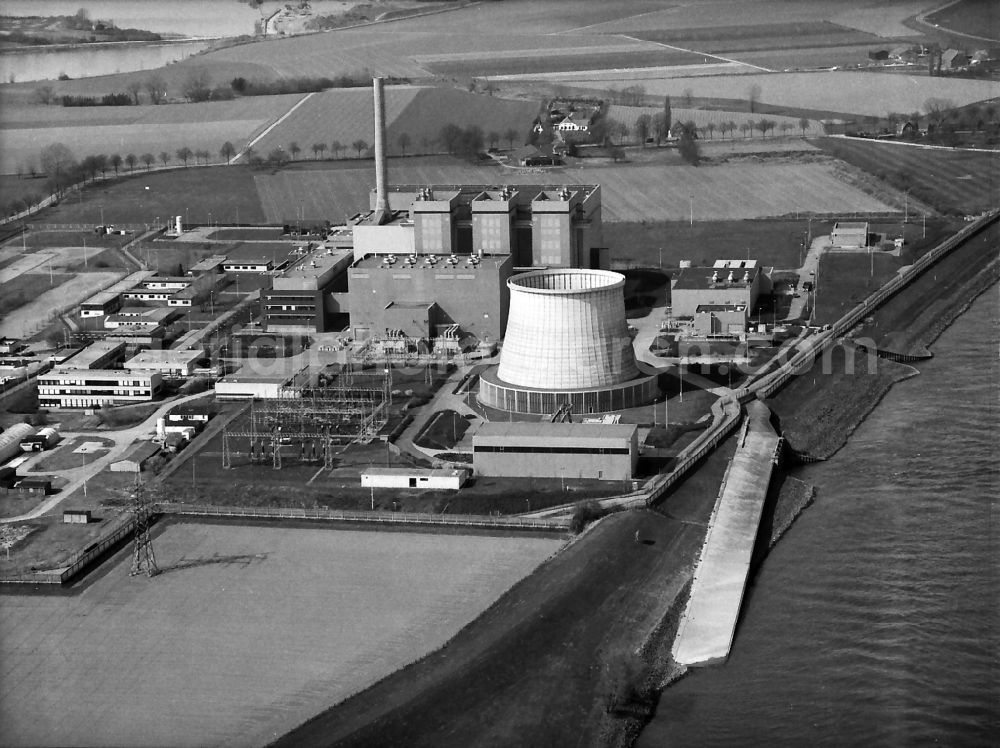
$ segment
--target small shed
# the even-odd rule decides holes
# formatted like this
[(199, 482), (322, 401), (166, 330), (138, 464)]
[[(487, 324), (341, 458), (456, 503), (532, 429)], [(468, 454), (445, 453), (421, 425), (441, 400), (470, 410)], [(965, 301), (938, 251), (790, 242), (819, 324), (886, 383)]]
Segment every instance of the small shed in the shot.
[(63, 512), (63, 523), (72, 524), (87, 524), (92, 521), (91, 510), (74, 510), (70, 509)]
[(15, 488), (18, 492), (27, 494), (48, 495), (51, 491), (51, 481), (44, 478), (37, 478), (30, 477), (22, 479), (15, 484)]
[(361, 474), (361, 483), (363, 487), (384, 488), (456, 490), (461, 488), (468, 479), (470, 472), (467, 468), (444, 469), (387, 468), (369, 468)]
[(147, 461), (160, 451), (160, 447), (155, 443), (146, 441), (135, 443), (131, 449), (121, 460), (111, 463), (110, 468), (111, 472), (140, 472), (144, 467)]

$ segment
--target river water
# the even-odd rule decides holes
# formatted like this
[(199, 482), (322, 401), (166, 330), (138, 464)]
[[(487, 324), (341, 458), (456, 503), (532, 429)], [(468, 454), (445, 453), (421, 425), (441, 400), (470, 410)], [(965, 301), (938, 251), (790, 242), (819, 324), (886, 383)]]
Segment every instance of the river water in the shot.
[[(229, 37), (253, 34), (255, 21), (288, 3), (269, 0), (258, 9), (235, 0), (107, 0), (2, 0), (2, 14), (16, 16), (43, 15), (73, 15), (83, 7), (92, 20), (111, 20), (120, 28), (137, 28), (159, 33), (201, 38)], [(34, 49), (0, 54), (0, 80), (4, 83), (55, 79), (61, 74), (76, 78), (152, 69), (186, 58), (208, 47), (208, 42), (199, 41), (168, 44), (118, 44), (48, 49)], [(357, 3), (338, 0), (313, 0), (310, 5), (317, 14), (333, 14)]]
[(993, 745), (1000, 734), (998, 674), (998, 591), (996, 510), (1000, 487), (997, 464), (1000, 318), (996, 287), (984, 294), (931, 346), (936, 358), (919, 366), (922, 375), (897, 384), (833, 459), (801, 469), (799, 477), (817, 485), (818, 497), (765, 560), (749, 591), (731, 655), (726, 665), (696, 671), (664, 692), (657, 714), (637, 743), (644, 748), (679, 746), (842, 746)]

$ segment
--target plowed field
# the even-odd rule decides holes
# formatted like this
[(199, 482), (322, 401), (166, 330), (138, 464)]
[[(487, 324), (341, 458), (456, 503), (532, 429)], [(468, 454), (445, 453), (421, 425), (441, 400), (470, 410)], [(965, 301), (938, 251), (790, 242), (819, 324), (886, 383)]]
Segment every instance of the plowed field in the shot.
[(1000, 153), (962, 152), (948, 149), (926, 148), (848, 138), (824, 138), (817, 141), (823, 149), (835, 156), (875, 175), (882, 176), (898, 190), (910, 189), (914, 196), (942, 210), (968, 214), (974, 214), (1000, 205)]

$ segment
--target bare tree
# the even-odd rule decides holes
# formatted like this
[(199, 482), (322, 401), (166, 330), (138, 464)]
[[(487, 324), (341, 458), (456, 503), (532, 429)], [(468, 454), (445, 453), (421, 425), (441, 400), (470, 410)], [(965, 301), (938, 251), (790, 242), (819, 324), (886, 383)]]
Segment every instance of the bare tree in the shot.
[(716, 127), (715, 123), (710, 121), (705, 127), (705, 128), (709, 134), (711, 139), (714, 139), (714, 134)]
[(463, 130), (453, 123), (448, 123), (441, 128), (439, 138), (446, 151), (450, 154), (454, 154)]
[(690, 108), (693, 103), (693, 90), (690, 88), (684, 88), (683, 94), (685, 101), (685, 105)]
[(229, 163), (237, 151), (234, 146), (230, 141), (225, 141), (220, 149), (220, 155), (225, 162)]
[(122, 156), (116, 153), (110, 156), (109, 161), (115, 172), (115, 175), (118, 176), (120, 168), (123, 162)]
[(747, 92), (749, 111), (752, 115), (755, 111), (755, 108), (760, 98), (761, 92), (761, 85), (754, 83), (748, 87)]
[(948, 111), (954, 108), (954, 102), (950, 99), (933, 97), (927, 99), (924, 103), (924, 109), (929, 121), (937, 127), (941, 125), (945, 118)]
[(155, 156), (151, 153), (146, 152), (148, 153), (144, 153), (140, 156), (140, 160), (145, 164), (147, 172), (149, 170), (152, 163), (156, 160)]
[(503, 136), (505, 140), (507, 140), (510, 148), (512, 149), (514, 142), (518, 137), (518, 132), (515, 128), (511, 127), (506, 129)]
[(314, 154), (314, 159), (318, 159), (320, 152), (326, 150), (326, 145), (322, 143), (314, 143), (311, 147), (311, 149)]
[(192, 157), (193, 153), (189, 147), (185, 146), (180, 148), (176, 151), (176, 155), (179, 160), (182, 160), (186, 168), (188, 160)]
[[(330, 149), (333, 154), (334, 158), (339, 158), (339, 153), (343, 150), (345, 150), (345, 146), (338, 141), (334, 139), (330, 144)], [(325, 147), (321, 150), (325, 152)]]
[(788, 122), (783, 122), (780, 126), (782, 133), (786, 134), (794, 129), (794, 125)]
[(164, 151), (159, 154), (159, 158), (165, 167), (171, 159), (171, 157), (168, 153)]
[(150, 100), (150, 103), (155, 105), (163, 102), (166, 97), (166, 85), (162, 77), (158, 75), (152, 75), (144, 81), (143, 85)]
[(130, 172), (133, 172), (138, 160), (135, 154), (130, 153), (126, 155), (125, 160)]
[(745, 138), (747, 137), (747, 132), (751, 129), (748, 123), (741, 123), (738, 128)]
[(126, 87), (127, 91), (131, 94), (133, 100), (134, 105), (140, 105), (140, 93), (143, 87), (143, 82), (137, 79), (130, 80)]
[(182, 94), (192, 102), (200, 102), (207, 101), (211, 96), (211, 79), (208, 73), (205, 69), (199, 68), (193, 70), (189, 73), (182, 86)]
[(799, 120), (798, 124), (801, 131), (803, 138), (806, 132), (810, 125), (810, 121), (804, 117)]
[(406, 156), (406, 151), (408, 147), (411, 143), (411, 138), (409, 134), (405, 132), (399, 134), (397, 139), (402, 155)]
[(34, 89), (34, 98), (37, 103), (47, 105), (53, 101), (54, 97), (54, 91), (52, 86), (48, 85), (44, 85)]
[(369, 144), (365, 140), (361, 139), (356, 139), (358, 140), (353, 141), (352, 146), (358, 153), (358, 158), (362, 158), (362, 153), (369, 148)]
[(637, 118), (635, 123), (636, 133), (641, 143), (643, 148), (645, 148), (647, 139), (650, 137), (650, 133), (652, 129), (652, 118), (650, 114), (644, 113)]
[(301, 151), (300, 147), (296, 141), (292, 141), (289, 145), (289, 151), (291, 155), (292, 160), (295, 160), (297, 156)]
[(501, 138), (500, 134), (496, 131), (490, 131), (487, 136), (487, 138), (491, 148), (495, 148), (500, 140)]

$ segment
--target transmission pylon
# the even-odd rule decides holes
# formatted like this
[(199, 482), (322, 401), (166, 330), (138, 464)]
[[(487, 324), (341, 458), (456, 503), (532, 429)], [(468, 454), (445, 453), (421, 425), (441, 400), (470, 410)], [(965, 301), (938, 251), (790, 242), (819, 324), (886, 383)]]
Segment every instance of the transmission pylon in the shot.
[(135, 529), (132, 565), (129, 576), (135, 576), (145, 572), (148, 577), (152, 577), (160, 572), (156, 562), (149, 532), (150, 516), (150, 506), (142, 492), (141, 477), (137, 471), (134, 489), (132, 496), (132, 505), (135, 521)]

